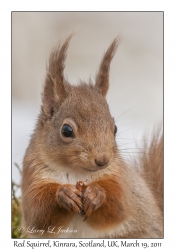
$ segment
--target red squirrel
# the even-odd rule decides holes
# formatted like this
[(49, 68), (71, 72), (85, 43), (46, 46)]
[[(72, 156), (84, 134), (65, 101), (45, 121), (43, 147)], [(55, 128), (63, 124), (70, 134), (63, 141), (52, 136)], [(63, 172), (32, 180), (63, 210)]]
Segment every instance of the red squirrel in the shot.
[[(23, 161), (22, 182), (22, 211), (23, 225), (26, 230), (33, 228), (35, 233), (29, 233), (27, 237), (66, 238), (163, 238), (163, 162), (162, 158), (163, 150), (163, 136), (154, 136), (149, 151), (159, 149), (160, 154), (158, 158), (152, 154), (144, 154), (140, 161), (140, 169), (129, 166), (123, 158), (117, 145), (117, 127), (111, 114), (105, 98), (109, 87), (109, 73), (111, 61), (120, 42), (118, 37), (112, 42), (103, 57), (94, 84), (91, 80), (88, 84), (82, 81), (78, 85), (74, 86), (67, 82), (64, 76), (64, 72), (66, 55), (71, 35), (61, 44), (52, 50), (49, 61), (42, 98), (41, 109), (34, 132), (32, 136)], [(42, 229), (42, 235), (37, 234)]]

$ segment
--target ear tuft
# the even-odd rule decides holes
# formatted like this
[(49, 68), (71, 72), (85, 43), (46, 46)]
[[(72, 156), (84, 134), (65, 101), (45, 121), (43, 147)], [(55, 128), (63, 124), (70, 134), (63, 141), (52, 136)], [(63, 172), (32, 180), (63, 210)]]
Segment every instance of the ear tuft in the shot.
[(118, 48), (120, 41), (119, 37), (118, 37), (114, 39), (114, 40), (104, 55), (103, 59), (102, 59), (98, 73), (96, 77), (96, 80), (95, 87), (99, 93), (100, 93), (105, 97), (109, 88), (109, 78), (110, 64), (112, 59), (115, 54), (117, 48)]
[(64, 84), (65, 80), (64, 76), (64, 72), (65, 64), (66, 54), (70, 40), (73, 36), (71, 34), (65, 41), (62, 46), (59, 43), (58, 47), (54, 48), (51, 53), (49, 60), (49, 63), (47, 68), (47, 72), (42, 100), (43, 104), (43, 110), (45, 114), (47, 117), (51, 117), (53, 114), (54, 110), (56, 106), (63, 102), (67, 95), (66, 90)]

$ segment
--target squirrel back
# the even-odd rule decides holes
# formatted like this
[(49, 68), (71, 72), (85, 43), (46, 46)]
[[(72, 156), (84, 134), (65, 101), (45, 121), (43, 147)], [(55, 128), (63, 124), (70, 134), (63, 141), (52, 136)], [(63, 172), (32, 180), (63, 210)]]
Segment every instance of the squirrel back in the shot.
[[(109, 87), (109, 73), (111, 61), (119, 44), (118, 37), (114, 40), (104, 55), (94, 84), (90, 80), (89, 85), (81, 81), (78, 86), (73, 86), (65, 80), (64, 72), (66, 53), (71, 37), (70, 35), (62, 45), (52, 51), (47, 71), (42, 99), (42, 104), (35, 130), (32, 136), (23, 161), (22, 186), (22, 203), (23, 225), (28, 232), (29, 237), (39, 237), (38, 232), (43, 229), (42, 237), (81, 238), (157, 238), (162, 237), (162, 211), (147, 180), (151, 178), (154, 186), (159, 180), (159, 167), (151, 168), (152, 164), (162, 166), (161, 162), (154, 164), (154, 158), (143, 158), (140, 163), (148, 174), (147, 178), (137, 171), (129, 166), (122, 157), (116, 141), (117, 126), (111, 114), (105, 98)], [(29, 229), (35, 226), (35, 231), (31, 235)], [(79, 186), (82, 181), (83, 185)], [(68, 232), (64, 233), (67, 228)]]

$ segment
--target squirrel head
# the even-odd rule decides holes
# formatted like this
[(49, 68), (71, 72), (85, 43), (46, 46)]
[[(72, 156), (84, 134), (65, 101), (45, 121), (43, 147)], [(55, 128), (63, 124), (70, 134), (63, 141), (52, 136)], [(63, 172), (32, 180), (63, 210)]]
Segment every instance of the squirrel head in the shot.
[(97, 171), (108, 166), (113, 159), (117, 149), (115, 141), (115, 136), (117, 129), (113, 118), (110, 113), (108, 105), (105, 98), (109, 87), (109, 76), (110, 64), (113, 57), (118, 46), (119, 42), (118, 37), (114, 40), (104, 55), (99, 68), (94, 85), (92, 82), (87, 84), (81, 81), (78, 86), (72, 86), (65, 80), (64, 73), (65, 61), (67, 49), (72, 36), (69, 36), (62, 45), (52, 51), (50, 56), (42, 99), (41, 113), (39, 119), (39, 125), (38, 129), (39, 133), (39, 140), (42, 152), (46, 157), (48, 162), (67, 168), (75, 169), (85, 171)]

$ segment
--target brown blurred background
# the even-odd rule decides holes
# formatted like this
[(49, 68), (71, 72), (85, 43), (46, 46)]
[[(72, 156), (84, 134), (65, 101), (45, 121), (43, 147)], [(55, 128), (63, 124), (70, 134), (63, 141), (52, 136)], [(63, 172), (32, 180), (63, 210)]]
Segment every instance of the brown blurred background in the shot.
[(141, 141), (142, 134), (152, 128), (154, 124), (161, 122), (163, 118), (163, 12), (13, 12), (12, 15), (12, 169), (13, 178), (19, 182), (19, 176), (14, 166), (14, 162), (18, 163), (21, 167), (22, 160), (38, 115), (41, 103), (40, 98), (45, 76), (46, 64), (52, 47), (71, 33), (76, 32), (70, 43), (66, 62), (65, 75), (72, 84), (76, 84), (79, 78), (88, 81), (90, 76), (94, 78), (99, 66), (102, 56), (112, 41), (119, 33), (122, 38), (122, 42), (111, 64), (110, 79), (110, 87), (107, 99), (118, 128), (118, 142), (125, 150), (127, 147), (126, 143), (130, 142), (126, 156), (134, 152), (138, 152), (134, 140)]

